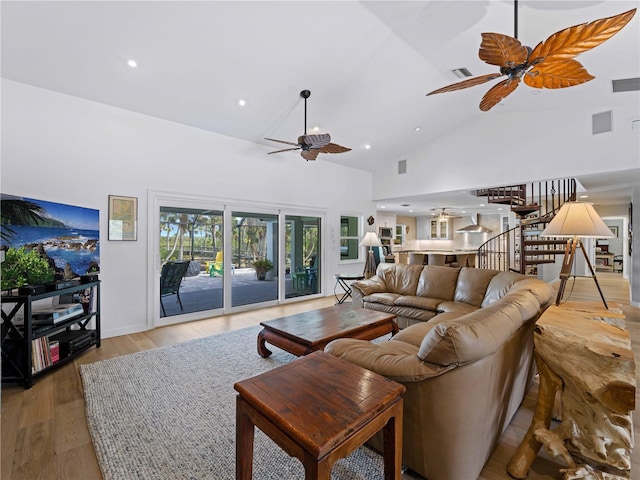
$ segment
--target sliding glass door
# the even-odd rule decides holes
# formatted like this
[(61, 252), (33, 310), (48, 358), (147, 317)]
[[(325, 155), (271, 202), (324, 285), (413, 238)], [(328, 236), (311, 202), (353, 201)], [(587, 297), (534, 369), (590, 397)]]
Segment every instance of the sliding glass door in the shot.
[(285, 289), (285, 298), (291, 298), (312, 295), (320, 292), (321, 278), (320, 240), (321, 236), (320, 226), (322, 218), (311, 216), (301, 216), (285, 215), (285, 269), (286, 274)]
[(223, 232), (223, 212), (219, 210), (169, 206), (161, 206), (159, 215), (160, 223), (159, 239), (160, 275), (160, 317), (166, 317), (223, 308), (223, 282), (222, 278), (223, 268), (222, 258)]
[(299, 297), (320, 296), (323, 288), (322, 273), (322, 225), (325, 215), (320, 211), (292, 211), (281, 208), (217, 203), (201, 197), (178, 196), (164, 192), (151, 192), (149, 204), (149, 238), (154, 260), (148, 272), (148, 281), (155, 286), (149, 298), (149, 327), (160, 326), (292, 301)]
[(278, 276), (279, 272), (278, 249), (278, 213), (264, 213), (232, 211), (231, 216), (231, 244), (232, 252), (231, 259), (233, 273), (231, 277), (231, 306), (235, 307), (278, 300)]

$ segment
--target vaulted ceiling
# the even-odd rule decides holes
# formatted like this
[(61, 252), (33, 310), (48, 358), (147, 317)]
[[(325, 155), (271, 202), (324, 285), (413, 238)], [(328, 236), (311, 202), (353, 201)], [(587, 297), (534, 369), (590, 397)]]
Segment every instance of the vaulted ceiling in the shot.
[[(308, 125), (330, 133), (334, 142), (353, 149), (344, 155), (321, 155), (318, 159), (375, 172), (464, 125), (492, 114), (478, 110), (480, 99), (492, 84), (429, 97), (425, 93), (458, 80), (451, 69), (465, 67), (475, 76), (496, 71), (477, 56), (482, 31), (514, 35), (514, 1), (392, 1), (316, 1), (83, 2), (2, 2), (2, 77), (253, 142), (258, 156), (281, 147), (264, 136), (295, 142), (304, 129), (304, 106), (298, 92), (309, 88)], [(623, 109), (625, 121), (640, 120), (639, 92), (612, 93), (611, 80), (640, 77), (640, 14), (636, 15), (628, 26), (608, 41), (579, 58), (596, 80), (564, 90), (561, 95), (540, 92), (523, 85), (493, 109), (500, 111), (529, 112), (534, 116), (549, 109)], [(518, 38), (531, 48), (554, 32), (573, 25), (611, 16), (640, 6), (639, 1), (519, 1)], [(585, 178), (581, 183), (599, 195), (597, 202), (625, 202), (640, 170), (640, 158), (636, 169)], [(471, 201), (462, 191), (460, 195), (412, 196), (421, 209)], [(392, 210), (405, 198), (378, 199)], [(127, 64), (129, 59), (138, 62), (134, 69)]]

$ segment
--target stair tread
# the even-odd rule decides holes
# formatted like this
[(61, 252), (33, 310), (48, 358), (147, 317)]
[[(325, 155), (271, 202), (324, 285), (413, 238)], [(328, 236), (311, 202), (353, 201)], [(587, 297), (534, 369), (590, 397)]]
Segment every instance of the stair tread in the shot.
[(565, 250), (564, 249), (560, 250), (552, 249), (554, 250), (525, 250), (525, 255), (531, 256), (538, 255), (557, 255), (564, 254)]
[(564, 245), (566, 244), (566, 240), (528, 240), (524, 239), (524, 245)]
[(535, 260), (527, 260), (526, 263), (528, 265), (537, 265), (542, 264), (555, 263), (555, 259), (539, 259)]

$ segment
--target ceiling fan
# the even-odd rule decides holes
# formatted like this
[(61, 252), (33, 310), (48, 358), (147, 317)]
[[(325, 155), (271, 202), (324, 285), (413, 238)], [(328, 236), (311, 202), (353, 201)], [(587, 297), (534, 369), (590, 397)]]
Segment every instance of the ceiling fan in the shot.
[(521, 44), (517, 37), (517, 0), (514, 0), (515, 27), (514, 37), (496, 33), (482, 33), (482, 40), (479, 52), (480, 59), (489, 64), (500, 67), (499, 73), (482, 75), (435, 90), (426, 95), (431, 95), (459, 90), (484, 83), (504, 76), (508, 77), (494, 86), (485, 94), (480, 103), (480, 110), (487, 111), (515, 90), (522, 80), (530, 87), (556, 89), (578, 85), (589, 81), (596, 77), (589, 74), (582, 64), (573, 59), (578, 55), (597, 46), (613, 36), (625, 26), (635, 14), (636, 8), (614, 16), (570, 27), (555, 33), (532, 49)]
[(301, 150), (301, 156), (308, 161), (316, 159), (319, 153), (342, 153), (350, 151), (352, 149), (331, 143), (331, 138), (328, 133), (307, 135), (307, 100), (311, 93), (308, 89), (300, 92), (300, 96), (304, 99), (305, 103), (304, 134), (298, 137), (297, 143), (268, 138), (264, 139), (295, 146), (294, 148), (290, 148), (269, 152), (268, 154), (278, 153), (288, 151)]
[(437, 208), (432, 208), (429, 210), (436, 211), (441, 210), (441, 211), (437, 216), (438, 220), (446, 220), (456, 218), (461, 218), (461, 217), (453, 215), (452, 213), (447, 213), (446, 211), (447, 209), (451, 209), (451, 207), (439, 207)]

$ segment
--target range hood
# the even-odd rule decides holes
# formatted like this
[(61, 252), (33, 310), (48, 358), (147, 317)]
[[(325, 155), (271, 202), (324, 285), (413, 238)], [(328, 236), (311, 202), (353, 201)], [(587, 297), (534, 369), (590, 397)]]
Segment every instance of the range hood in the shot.
[(456, 233), (491, 233), (491, 230), (478, 224), (478, 215), (471, 215), (471, 224), (456, 230)]

